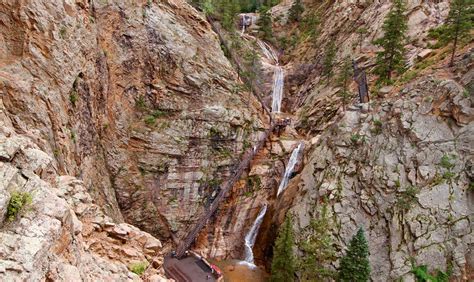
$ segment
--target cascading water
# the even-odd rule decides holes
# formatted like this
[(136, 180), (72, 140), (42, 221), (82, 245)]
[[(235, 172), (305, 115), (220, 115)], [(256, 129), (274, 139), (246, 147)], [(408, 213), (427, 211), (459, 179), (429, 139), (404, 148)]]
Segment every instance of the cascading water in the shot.
[(287, 186), (292, 173), (293, 173), (295, 167), (298, 159), (299, 154), (303, 147), (303, 143), (300, 143), (296, 149), (294, 149), (291, 155), (282, 180), (280, 184), (277, 192), (277, 196), (285, 190)]
[(267, 210), (267, 205), (265, 204), (260, 211), (253, 225), (250, 230), (245, 237), (245, 263), (246, 263), (251, 266), (255, 266), (254, 262), (253, 247), (254, 246), (259, 229), (264, 217)]
[(283, 69), (279, 66), (275, 66), (274, 80), (272, 94), (272, 112), (281, 112), (281, 105), (283, 96), (284, 78), (284, 73)]
[(270, 61), (274, 63), (274, 79), (272, 91), (272, 112), (281, 112), (281, 104), (283, 96), (284, 82), (284, 73), (283, 68), (279, 65), (278, 56), (271, 46), (270, 47), (267, 43), (257, 39), (257, 43), (266, 58)]

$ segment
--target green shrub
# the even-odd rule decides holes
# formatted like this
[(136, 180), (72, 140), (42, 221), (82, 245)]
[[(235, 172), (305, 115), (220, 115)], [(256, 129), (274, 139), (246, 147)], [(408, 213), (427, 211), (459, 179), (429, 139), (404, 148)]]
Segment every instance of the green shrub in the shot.
[(139, 96), (137, 100), (136, 98), (135, 105), (137, 109), (142, 111), (146, 109), (146, 102), (144, 96)]
[(378, 135), (379, 134), (382, 132), (382, 125), (383, 125), (381, 121), (378, 119), (374, 119), (373, 122), (374, 126), (371, 130), (371, 132)]
[(147, 115), (144, 120), (144, 121), (148, 126), (152, 126), (155, 125), (156, 121), (156, 118), (152, 115)]
[(159, 118), (167, 115), (167, 112), (160, 110), (157, 110), (153, 111), (151, 115), (156, 118)]
[(70, 94), (69, 99), (72, 105), (75, 106), (76, 106), (76, 102), (78, 101), (78, 95), (76, 91), (74, 89)]
[(350, 139), (353, 143), (357, 143), (361, 138), (362, 136), (358, 134), (353, 134)]
[(67, 34), (67, 28), (64, 26), (62, 26), (59, 31), (59, 34), (61, 39), (65, 39)]
[(145, 271), (148, 265), (148, 262), (146, 261), (142, 261), (144, 262), (140, 262), (134, 263), (130, 265), (129, 266), (130, 271), (138, 275), (142, 275)]
[(434, 276), (428, 273), (428, 269), (426, 265), (421, 265), (419, 266), (413, 265), (411, 271), (414, 275), (417, 282), (448, 282), (449, 280), (450, 275), (451, 271), (449, 268), (447, 272), (444, 272), (438, 269), (436, 271), (436, 276)]
[(451, 161), (455, 159), (455, 157), (456, 156), (452, 155), (445, 154), (441, 159), (439, 164), (444, 168), (449, 170), (453, 168), (454, 168), (455, 164)]
[(7, 217), (8, 221), (14, 221), (21, 212), (25, 211), (26, 210), (24, 209), (30, 205), (32, 201), (32, 197), (31, 193), (25, 192), (18, 192), (16, 191), (11, 194), (11, 196), (7, 209)]
[(412, 186), (409, 186), (406, 190), (402, 192), (398, 195), (396, 205), (400, 210), (404, 211), (408, 211), (413, 205), (417, 200), (417, 194), (418, 194), (420, 190), (416, 187)]

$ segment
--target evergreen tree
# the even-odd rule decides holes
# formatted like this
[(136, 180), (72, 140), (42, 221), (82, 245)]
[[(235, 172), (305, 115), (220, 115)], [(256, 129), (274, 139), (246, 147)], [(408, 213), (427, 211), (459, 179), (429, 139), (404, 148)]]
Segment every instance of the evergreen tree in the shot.
[(359, 40), (358, 44), (359, 46), (359, 50), (363, 49), (362, 48), (362, 45), (364, 37), (368, 32), (368, 29), (364, 27), (362, 27), (356, 30), (358, 31), (356, 31), (359, 35)]
[(340, 264), (339, 277), (339, 281), (353, 281), (358, 282), (369, 281), (370, 277), (370, 266), (368, 258), (369, 254), (368, 247), (368, 243), (365, 237), (364, 231), (361, 227), (355, 236), (350, 241), (348, 250), (346, 254), (341, 260)]
[(273, 37), (272, 32), (272, 19), (269, 11), (269, 7), (263, 6), (259, 9), (260, 16), (258, 24), (259, 24), (259, 30), (263, 39), (270, 41)]
[(235, 15), (240, 11), (239, 2), (236, 0), (218, 0), (220, 1), (215, 1), (215, 3), (218, 8), (218, 13), (220, 14), (223, 27), (228, 30), (233, 30), (235, 26), (234, 27), (234, 23)]
[(334, 60), (337, 52), (336, 47), (334, 40), (331, 40), (331, 41), (325, 52), (325, 55), (323, 63), (323, 75), (327, 76), (328, 81), (331, 76), (332, 76), (334, 67)]
[(346, 106), (346, 105), (351, 95), (351, 92), (349, 91), (349, 87), (353, 74), (353, 69), (351, 61), (349, 57), (346, 57), (343, 62), (343, 64), (339, 72), (338, 79), (337, 81), (339, 86), (341, 89), (338, 93), (341, 98), (342, 98), (343, 105), (343, 109), (345, 112)]
[(384, 35), (373, 43), (385, 49), (377, 54), (375, 73), (379, 75), (379, 81), (385, 83), (389, 83), (391, 79), (393, 71), (401, 72), (404, 70), (405, 60), (404, 56), (405, 54), (405, 50), (404, 45), (406, 40), (407, 22), (406, 16), (404, 14), (406, 9), (403, 0), (394, 0), (392, 8), (386, 17), (383, 26)]
[(201, 0), (199, 4), (200, 9), (205, 13), (203, 14), (209, 15), (213, 14), (215, 10), (214, 4), (213, 4), (212, 0)]
[(472, 28), (474, 19), (474, 0), (453, 0), (451, 3), (450, 11), (446, 22), (444, 31), (442, 35), (442, 40), (446, 42), (453, 43), (452, 54), (451, 53), (450, 66), (453, 66), (455, 54), (459, 41), (465, 38), (470, 37), (470, 32)]
[(299, 271), (301, 274), (302, 281), (322, 281), (333, 276), (333, 272), (324, 266), (335, 259), (335, 250), (333, 246), (333, 242), (329, 231), (330, 221), (327, 210), (327, 204), (324, 204), (318, 217), (311, 220), (309, 227), (309, 234), (305, 234), (306, 239), (301, 244), (301, 249), (304, 253), (299, 263)]
[(278, 237), (276, 240), (273, 252), (273, 257), (271, 271), (271, 276), (270, 281), (275, 282), (290, 282), (294, 280), (295, 264), (295, 260), (293, 252), (294, 242), (294, 233), (292, 223), (292, 219), (290, 215), (287, 215), (286, 219), (283, 225), (279, 231)]
[(313, 12), (306, 15), (303, 19), (303, 31), (305, 35), (306, 36), (310, 38), (313, 44), (317, 44), (317, 41), (319, 33), (320, 18), (318, 14)]
[(304, 8), (301, 2), (301, 0), (295, 0), (289, 11), (289, 21), (292, 22), (298, 22), (301, 20), (301, 16), (304, 11)]

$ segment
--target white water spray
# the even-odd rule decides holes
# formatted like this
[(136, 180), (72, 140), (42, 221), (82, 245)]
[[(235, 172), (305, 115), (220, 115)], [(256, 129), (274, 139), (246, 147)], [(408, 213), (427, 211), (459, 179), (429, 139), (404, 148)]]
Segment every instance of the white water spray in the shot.
[(276, 64), (278, 64), (278, 57), (275, 51), (266, 43), (258, 39), (257, 40), (257, 45), (259, 46), (263, 53), (265, 57), (273, 63)]
[(275, 66), (274, 80), (272, 92), (272, 112), (281, 112), (281, 105), (283, 96), (284, 80), (284, 73), (283, 69), (279, 66)]
[(255, 266), (254, 262), (253, 247), (254, 246), (259, 229), (264, 217), (267, 210), (267, 205), (265, 204), (260, 211), (253, 225), (250, 230), (245, 237), (245, 262), (251, 266)]
[(300, 143), (296, 149), (294, 149), (292, 153), (285, 171), (284, 176), (281, 182), (277, 192), (277, 196), (285, 190), (288, 184), (290, 177), (293, 172), (298, 159), (298, 156), (300, 152), (303, 147), (303, 143)]

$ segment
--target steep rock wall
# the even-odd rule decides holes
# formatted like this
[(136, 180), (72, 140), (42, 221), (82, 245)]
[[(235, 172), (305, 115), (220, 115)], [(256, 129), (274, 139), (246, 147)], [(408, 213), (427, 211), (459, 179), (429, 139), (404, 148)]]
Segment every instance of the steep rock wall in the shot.
[(0, 70), (2, 96), (7, 115), (12, 121), (16, 132), (29, 136), (41, 149), (53, 158), (54, 174), (75, 176), (82, 180), (96, 203), (118, 222), (124, 220), (158, 236), (163, 239), (182, 236), (217, 191), (218, 185), (238, 158), (245, 142), (253, 143), (264, 126), (256, 109), (256, 101), (243, 90), (234, 71), (220, 48), (217, 38), (206, 21), (196, 11), (183, 1), (101, 1), (10, 1), (0, 4), (3, 43)]

